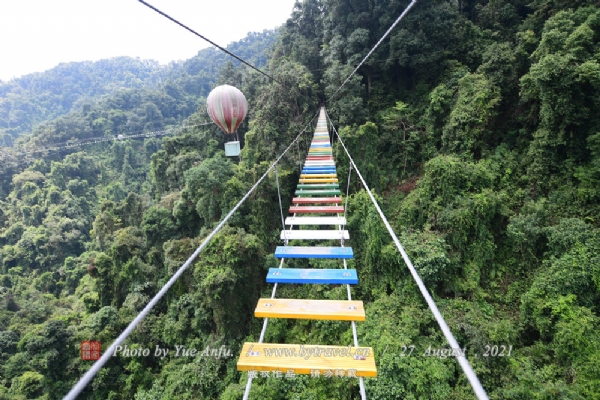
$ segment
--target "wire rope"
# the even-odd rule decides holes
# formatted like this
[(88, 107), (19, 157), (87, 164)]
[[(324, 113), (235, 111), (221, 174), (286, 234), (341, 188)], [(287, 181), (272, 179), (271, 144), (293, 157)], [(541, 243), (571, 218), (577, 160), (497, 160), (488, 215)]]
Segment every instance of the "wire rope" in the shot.
[[(149, 138), (169, 135), (173, 133), (177, 133), (187, 129), (202, 126), (210, 125), (213, 123), (201, 123), (203, 124), (186, 125), (169, 129), (129, 135), (120, 135), (116, 137), (105, 137), (107, 136), (87, 138), (80, 142), (68, 144), (69, 141), (61, 143), (52, 147), (47, 147), (12, 153), (11, 155), (16, 157), (21, 156), (25, 156), (39, 153), (64, 150), (100, 143), (120, 141), (132, 139)], [(0, 157), (0, 161), (8, 158), (8, 156)], [(7, 149), (5, 148), (0, 148), (1, 149)]]
[(270, 75), (259, 69), (235, 54), (217, 44), (179, 21), (153, 6), (143, 0), (137, 0), (141, 3), (168, 19), (204, 40), (239, 61), (263, 75), (276, 82), (283, 86), (287, 86), (282, 83)]
[(318, 114), (315, 114), (304, 128), (281, 154), (271, 165), (261, 177), (248, 191), (244, 196), (224, 218), (202, 243), (153, 298), (109, 347), (105, 352), (80, 379), (64, 398), (63, 400), (73, 400), (85, 387), (112, 356), (117, 346), (124, 342), (131, 333), (137, 326), (148, 314), (169, 289), (187, 269), (196, 258), (222, 228), (229, 219), (263, 181), (267, 177), (270, 172), (292, 147), (295, 142), (302, 136), (314, 118)]
[[(417, 272), (411, 261), (397, 237), (388, 221), (355, 163), (339, 134), (333, 125), (328, 113), (326, 113), (327, 117), (331, 124), (334, 132), (343, 148), (350, 162), (363, 185), (393, 240), (419, 289), (435, 318), (451, 348), (461, 350), (451, 331)], [(466, 376), (475, 394), (479, 400), (489, 400), (486, 392), (464, 354), (459, 351), (452, 351)]]
[(280, 213), (283, 232), (284, 234), (284, 242), (286, 246), (287, 246), (289, 242), (287, 236), (284, 220), (281, 197), (279, 181), (278, 176), (278, 170), (276, 165), (275, 167), (275, 175), (276, 179), (278, 196)]

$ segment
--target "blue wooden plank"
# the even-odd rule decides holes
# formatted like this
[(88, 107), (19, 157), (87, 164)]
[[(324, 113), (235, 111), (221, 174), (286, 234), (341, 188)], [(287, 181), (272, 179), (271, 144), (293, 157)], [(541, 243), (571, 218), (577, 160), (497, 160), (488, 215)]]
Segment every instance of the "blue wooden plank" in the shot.
[(336, 173), (336, 172), (335, 168), (334, 170), (302, 170), (302, 174), (309, 174), (326, 173)]
[(275, 258), (327, 258), (340, 259), (344, 258), (346, 259), (353, 258), (353, 252), (351, 247), (325, 247), (321, 246), (315, 247), (291, 246), (277, 246), (275, 253)]
[(307, 284), (358, 284), (357, 270), (351, 269), (346, 270), (342, 269), (318, 269), (270, 268), (266, 280), (267, 283)]
[(310, 147), (313, 148), (330, 148), (331, 146), (331, 144), (327, 143), (312, 143)]

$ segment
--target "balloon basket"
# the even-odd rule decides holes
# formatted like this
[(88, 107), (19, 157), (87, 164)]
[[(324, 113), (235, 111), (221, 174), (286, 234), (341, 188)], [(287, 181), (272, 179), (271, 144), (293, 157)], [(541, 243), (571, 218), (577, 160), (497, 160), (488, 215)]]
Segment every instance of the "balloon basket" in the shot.
[(225, 155), (229, 157), (238, 156), (240, 155), (240, 142), (238, 141), (231, 141), (233, 142), (229, 142), (225, 143)]

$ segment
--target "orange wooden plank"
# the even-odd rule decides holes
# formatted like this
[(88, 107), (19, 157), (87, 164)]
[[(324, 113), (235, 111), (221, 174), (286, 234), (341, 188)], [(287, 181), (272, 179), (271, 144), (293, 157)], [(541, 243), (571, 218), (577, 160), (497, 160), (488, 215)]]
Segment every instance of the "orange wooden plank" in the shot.
[(289, 213), (344, 213), (344, 206), (293, 206), (289, 208)]

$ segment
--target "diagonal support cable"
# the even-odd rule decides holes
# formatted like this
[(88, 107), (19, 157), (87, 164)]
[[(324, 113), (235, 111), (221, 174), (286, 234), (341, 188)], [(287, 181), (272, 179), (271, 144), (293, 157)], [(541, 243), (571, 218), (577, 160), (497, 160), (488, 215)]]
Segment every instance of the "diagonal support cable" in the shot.
[(209, 43), (239, 61), (253, 69), (272, 80), (282, 85), (283, 86), (287, 86), (282, 83), (268, 74), (262, 71), (231, 52), (215, 43), (209, 39), (190, 28), (172, 17), (153, 6), (146, 2), (142, 0), (137, 0), (141, 3), (168, 19)]
[[(333, 125), (327, 112), (327, 116), (339, 141), (345, 151), (350, 163), (356, 172), (375, 207), (403, 258), (413, 278), (417, 284), (430, 309), (452, 349), (460, 349), (458, 344), (451, 331), (417, 272), (408, 256), (389, 223), (356, 165), (339, 134)], [(479, 400), (489, 400), (487, 395), (477, 376), (465, 356), (459, 350), (455, 356)]]
[(315, 114), (304, 128), (254, 185), (234, 207), (211, 233), (188, 259), (135, 318), (109, 347), (98, 361), (97, 360), (62, 400), (74, 400), (78, 395), (112, 356), (115, 351), (116, 347), (123, 343), (138, 325), (150, 312), (153, 308), (169, 289), (186, 270), (213, 238), (223, 227), (229, 219), (256, 189), (268, 175), (270, 172), (300, 138), (304, 133), (314, 118), (318, 114)]

